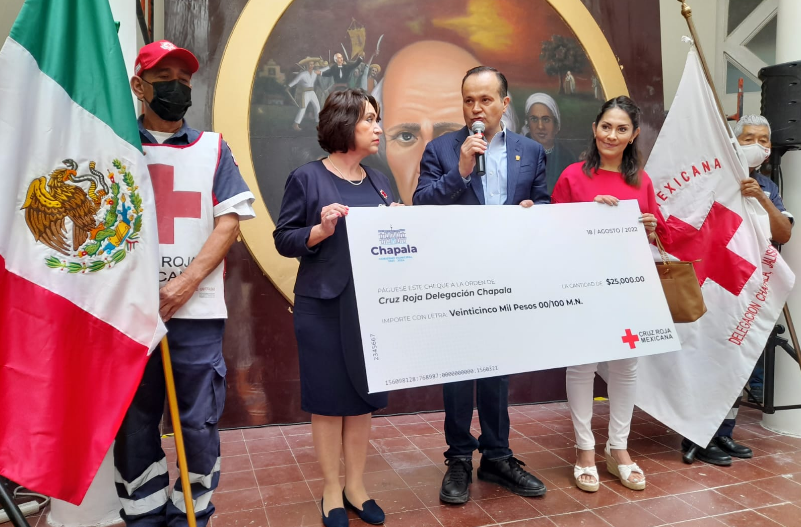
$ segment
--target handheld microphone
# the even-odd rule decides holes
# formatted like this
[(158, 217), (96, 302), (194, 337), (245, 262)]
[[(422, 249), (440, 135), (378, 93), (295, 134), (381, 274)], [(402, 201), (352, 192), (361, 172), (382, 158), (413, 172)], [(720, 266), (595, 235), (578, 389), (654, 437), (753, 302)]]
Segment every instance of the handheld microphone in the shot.
[[(476, 173), (479, 177), (485, 175), (485, 154), (481, 153), (475, 154), (476, 160)], [(472, 132), (475, 136), (475, 134), (484, 134), (485, 128), (484, 122), (480, 121), (475, 121), (472, 125)]]

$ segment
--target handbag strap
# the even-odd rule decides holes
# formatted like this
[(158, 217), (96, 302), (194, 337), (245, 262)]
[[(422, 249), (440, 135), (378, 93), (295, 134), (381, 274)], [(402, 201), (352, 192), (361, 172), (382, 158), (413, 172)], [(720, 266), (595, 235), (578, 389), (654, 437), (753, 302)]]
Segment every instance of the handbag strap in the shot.
[(662, 260), (665, 265), (669, 265), (669, 259), (667, 253), (664, 248), (660, 239), (656, 232), (654, 230), (654, 237), (656, 244), (661, 256)]

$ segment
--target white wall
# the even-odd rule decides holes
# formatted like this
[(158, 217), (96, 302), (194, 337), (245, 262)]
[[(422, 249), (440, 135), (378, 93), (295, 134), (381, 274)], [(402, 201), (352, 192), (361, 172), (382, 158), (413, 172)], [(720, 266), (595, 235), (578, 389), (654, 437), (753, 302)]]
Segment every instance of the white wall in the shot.
[[(726, 94), (725, 62), (717, 55), (722, 52), (718, 45), (718, 40), (723, 38), (723, 26), (718, 22), (723, 16), (723, 9), (719, 0), (689, 0), (688, 3), (692, 9), (692, 16), (706, 60), (712, 73), (716, 90), (727, 115), (737, 114), (737, 94)], [(668, 110), (675, 96), (687, 56), (688, 45), (681, 43), (681, 37), (690, 35), (686, 21), (681, 14), (681, 3), (676, 0), (660, 0), (661, 41), (663, 66), (665, 110)], [(759, 92), (744, 93), (744, 114), (759, 114), (761, 96)]]
[[(690, 36), (690, 32), (685, 19), (681, 13), (681, 4), (676, 0), (660, 0), (661, 45), (662, 51), (665, 109), (668, 110), (675, 96), (684, 68), (690, 45), (682, 43), (681, 36)], [(715, 71), (714, 59), (717, 55), (716, 40), (718, 8), (718, 0), (690, 0), (689, 4), (692, 9), (692, 15), (703, 51), (713, 72)], [(726, 107), (725, 111), (730, 114), (737, 110), (733, 107)], [(720, 85), (725, 90), (726, 86)]]
[[(130, 76), (133, 71), (133, 64), (138, 50), (137, 37), (139, 30), (133, 0), (109, 0), (110, 5), (114, 19), (121, 23), (118, 35), (120, 39), (126, 66)], [(0, 42), (4, 41), (8, 35), (25, 0), (0, 0)], [(158, 16), (163, 10), (163, 0), (156, 0), (155, 4), (156, 20), (155, 25), (158, 32), (160, 27), (163, 35), (163, 16)]]
[(8, 35), (15, 20), (25, 0), (0, 0), (0, 42), (4, 41)]
[(137, 43), (137, 35), (139, 31), (134, 2), (130, 0), (109, 0), (109, 2), (114, 20), (120, 23), (120, 27), (118, 31), (118, 36), (121, 45), (126, 68), (129, 77), (133, 76), (133, 70), (134, 64), (138, 50)]

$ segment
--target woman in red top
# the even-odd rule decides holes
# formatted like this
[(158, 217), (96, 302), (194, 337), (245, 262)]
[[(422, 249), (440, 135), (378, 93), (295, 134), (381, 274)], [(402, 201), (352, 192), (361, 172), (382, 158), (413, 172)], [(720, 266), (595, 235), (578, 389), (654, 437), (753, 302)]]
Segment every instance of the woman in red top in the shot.
[[(592, 126), (593, 136), (585, 162), (569, 165), (559, 178), (552, 195), (552, 203), (596, 202), (616, 207), (619, 200), (637, 199), (641, 213), (640, 219), (651, 239), (656, 230), (662, 231), (664, 224), (656, 203), (652, 182), (641, 166), (637, 143), (641, 111), (629, 97), (620, 96), (605, 103)], [(645, 473), (633, 462), (627, 450), (627, 445), (635, 399), (637, 358), (608, 361), (608, 387), (610, 407), (609, 438), (605, 450), (608, 471), (620, 478), (622, 484), (634, 490), (643, 490), (645, 486)], [(573, 471), (577, 486), (584, 491), (595, 492), (599, 487), (598, 473), (595, 465), (595, 442), (591, 427), (594, 378), (598, 363), (567, 367), (567, 393), (577, 440), (577, 460)]]

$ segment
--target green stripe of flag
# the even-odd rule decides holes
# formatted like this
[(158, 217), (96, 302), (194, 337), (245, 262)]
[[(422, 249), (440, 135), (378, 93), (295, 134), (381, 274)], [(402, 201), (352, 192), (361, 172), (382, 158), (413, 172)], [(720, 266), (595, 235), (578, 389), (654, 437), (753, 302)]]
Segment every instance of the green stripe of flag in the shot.
[(141, 150), (138, 127), (122, 52), (108, 0), (26, 0), (10, 34), (11, 38), (27, 49), (35, 59), (41, 71), (60, 85), (69, 95), (74, 102), (111, 127), (119, 137)]

